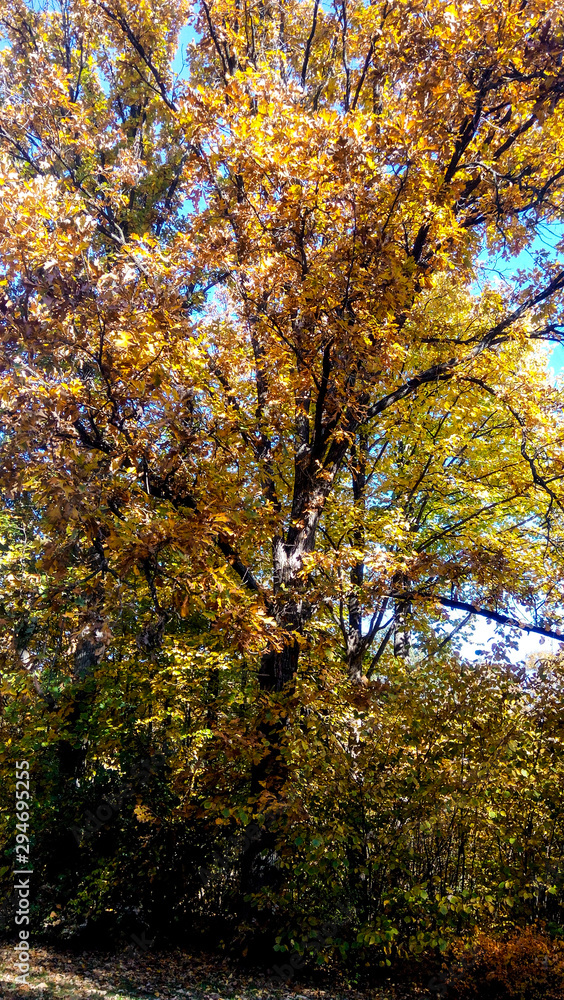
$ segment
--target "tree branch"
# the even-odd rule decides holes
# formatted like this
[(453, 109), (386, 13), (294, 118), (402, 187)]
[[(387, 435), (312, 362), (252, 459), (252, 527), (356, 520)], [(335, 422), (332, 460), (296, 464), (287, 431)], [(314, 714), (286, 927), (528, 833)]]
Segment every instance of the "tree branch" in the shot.
[(470, 603), (438, 595), (426, 595), (415, 591), (410, 593), (410, 597), (418, 597), (428, 600), (435, 600), (445, 606), (495, 621), (500, 624), (515, 628), (530, 633), (535, 633), (547, 638), (555, 639), (564, 643), (564, 632), (557, 632), (551, 629), (529, 624), (507, 615), (488, 609), (480, 608)]
[(402, 399), (413, 394), (424, 384), (451, 379), (456, 369), (465, 363), (473, 360), (486, 350), (490, 349), (506, 339), (506, 331), (528, 311), (543, 302), (555, 292), (564, 288), (564, 269), (556, 274), (544, 289), (524, 302), (516, 309), (487, 332), (471, 351), (459, 358), (452, 358), (444, 362), (438, 363), (410, 378), (400, 387), (382, 398), (371, 406), (367, 413), (367, 420), (378, 415)]
[(301, 82), (302, 88), (305, 88), (305, 84), (312, 43), (315, 35), (318, 11), (320, 0), (315, 0), (314, 7), (312, 27), (306, 45), (301, 73)]

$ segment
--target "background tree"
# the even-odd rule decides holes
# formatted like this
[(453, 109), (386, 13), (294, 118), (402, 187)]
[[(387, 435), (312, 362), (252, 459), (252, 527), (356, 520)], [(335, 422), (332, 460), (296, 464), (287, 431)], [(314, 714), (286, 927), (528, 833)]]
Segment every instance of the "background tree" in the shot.
[[(289, 705), (302, 712), (298, 675), (354, 681), (392, 671), (390, 651), (409, 662), (439, 649), (459, 623), (452, 610), (552, 637), (561, 635), (562, 446), (561, 395), (547, 378), (544, 346), (562, 339), (562, 248), (537, 249), (542, 227), (560, 223), (564, 175), (562, 117), (564, 28), (559, 4), (350, 3), (134, 4), (84, 2), (57, 4), (3, 3), (2, 98), (0, 113), (2, 242), (1, 369), (2, 482), (8, 535), (4, 580), (5, 663), (35, 688), (50, 713), (70, 781), (86, 766), (79, 721), (88, 715), (88, 685), (146, 672), (146, 720), (165, 747), (188, 697), (172, 666), (182, 661), (188, 674), (204, 656), (206, 678), (197, 684), (197, 729), (214, 731), (219, 742), (210, 753), (262, 807), (280, 800), (292, 757)], [(479, 280), (486, 250), (510, 260), (526, 249), (533, 263), (509, 286)], [(73, 693), (63, 740), (58, 686)], [(191, 32), (182, 66), (177, 53), (179, 30)], [(221, 712), (226, 697), (239, 706), (228, 727)], [(159, 693), (161, 656), (168, 664), (167, 694)]]

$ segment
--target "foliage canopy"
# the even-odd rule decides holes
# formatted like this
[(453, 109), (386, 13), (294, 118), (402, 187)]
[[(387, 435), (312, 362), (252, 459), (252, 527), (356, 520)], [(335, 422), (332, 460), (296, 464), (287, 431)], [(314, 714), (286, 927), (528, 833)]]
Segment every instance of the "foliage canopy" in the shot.
[[(547, 346), (563, 340), (564, 243), (542, 237), (560, 231), (564, 182), (564, 23), (561, 3), (420, 0), (297, 2), (65, 0), (48, 4), (2, 0), (0, 139), (0, 380), (3, 660), (7, 703), (19, 691), (32, 700), (22, 709), (35, 739), (45, 723), (49, 766), (70, 782), (104, 760), (126, 768), (136, 742), (172, 754), (174, 779), (161, 779), (183, 816), (201, 814), (208, 795), (240, 823), (299, 796), (297, 775), (321, 773), (303, 741), (295, 731), (311, 710), (354, 730), (351, 704), (375, 717), (383, 685), (406, 670), (455, 672), (456, 643), (475, 614), (546, 636), (561, 636), (563, 611), (563, 443), (560, 390), (548, 376)], [(487, 270), (494, 254), (512, 271), (511, 281)], [(359, 873), (359, 839), (351, 832), (348, 864)], [(374, 900), (355, 903), (373, 928)], [(423, 876), (410, 873), (408, 894)], [(87, 739), (97, 747), (88, 765)]]

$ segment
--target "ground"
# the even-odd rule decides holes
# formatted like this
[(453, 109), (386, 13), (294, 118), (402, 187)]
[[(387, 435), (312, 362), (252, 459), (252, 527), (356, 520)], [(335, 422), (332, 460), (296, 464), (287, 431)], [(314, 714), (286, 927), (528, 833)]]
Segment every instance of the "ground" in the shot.
[(43, 948), (31, 948), (29, 986), (18, 986), (13, 945), (0, 946), (0, 1000), (29, 1000), (33, 997), (43, 1000), (172, 1000), (412, 1000), (424, 1000), (437, 995), (424, 990), (411, 990), (407, 993), (379, 987), (363, 992), (347, 989), (317, 988), (271, 980), (260, 973), (242, 972), (220, 960), (176, 952), (169, 953), (141, 952), (130, 947), (118, 956), (89, 952), (79, 954)]

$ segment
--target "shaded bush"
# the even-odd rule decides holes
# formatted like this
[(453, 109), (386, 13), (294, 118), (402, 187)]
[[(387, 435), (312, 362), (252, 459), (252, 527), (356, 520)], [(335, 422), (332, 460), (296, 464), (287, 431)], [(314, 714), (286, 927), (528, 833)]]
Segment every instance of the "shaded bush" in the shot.
[(434, 992), (456, 1000), (541, 1000), (561, 1000), (563, 994), (564, 976), (564, 945), (538, 930), (527, 928), (500, 940), (480, 932), (469, 949), (458, 941), (449, 954), (450, 964), (443, 973), (433, 980)]
[[(338, 680), (338, 665), (309, 663), (292, 694), (265, 697), (233, 664), (214, 674), (213, 713), (209, 693), (214, 661), (177, 665), (165, 646), (150, 677), (143, 666), (118, 679), (101, 664), (90, 678), (67, 684), (55, 710), (26, 691), (13, 692), (4, 712), (1, 789), (5, 928), (11, 931), (10, 875), (14, 850), (13, 760), (30, 758), (34, 794), (31, 807), (32, 853), (38, 878), (32, 913), (35, 932), (57, 940), (115, 944), (142, 933), (159, 944), (206, 941), (297, 974), (302, 969), (339, 963), (352, 971), (385, 968), (399, 956), (424, 956), (483, 930), (498, 937), (542, 922), (553, 937), (561, 933), (564, 902), (564, 746), (562, 720), (564, 669), (558, 661), (548, 662), (527, 678), (504, 666), (445, 661), (392, 664), (386, 677), (361, 692)], [(262, 753), (259, 725), (266, 712), (283, 720), (282, 758), (287, 780), (278, 800), (252, 790), (253, 763)], [(483, 943), (480, 963), (500, 977), (504, 959)], [(170, 712), (172, 690), (178, 707)]]

